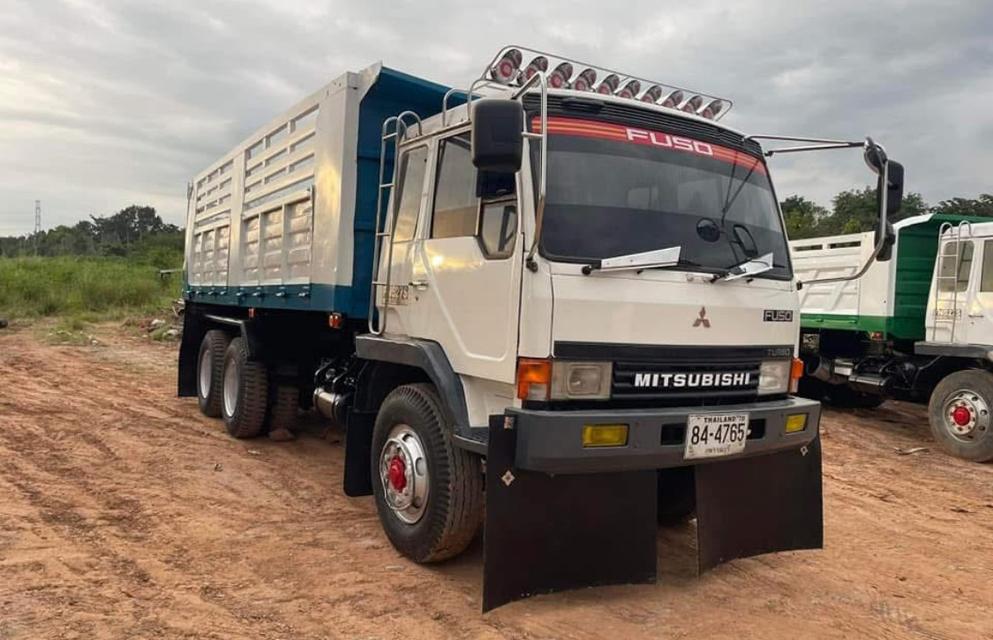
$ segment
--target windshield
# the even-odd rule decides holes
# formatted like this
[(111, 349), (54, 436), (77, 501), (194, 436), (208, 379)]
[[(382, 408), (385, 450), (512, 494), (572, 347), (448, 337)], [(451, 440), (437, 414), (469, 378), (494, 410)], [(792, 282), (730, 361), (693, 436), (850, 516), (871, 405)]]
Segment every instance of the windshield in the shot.
[(674, 268), (719, 273), (741, 263), (772, 252), (774, 268), (757, 277), (790, 278), (787, 243), (764, 163), (748, 154), (681, 136), (589, 120), (555, 117), (549, 119), (547, 194), (541, 236), (541, 252), (552, 261), (585, 262), (668, 247), (681, 246), (680, 265)]

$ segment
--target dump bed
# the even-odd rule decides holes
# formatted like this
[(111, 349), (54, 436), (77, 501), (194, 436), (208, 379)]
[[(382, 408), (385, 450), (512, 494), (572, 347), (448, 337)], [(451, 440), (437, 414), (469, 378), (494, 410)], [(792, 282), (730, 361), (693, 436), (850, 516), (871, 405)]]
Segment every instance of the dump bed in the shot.
[(190, 187), (186, 237), (184, 297), (192, 301), (228, 305), (339, 312), (355, 318), (367, 316), (374, 239), (381, 131), (384, 119), (409, 109), (424, 118), (440, 111), (446, 87), (375, 64), (357, 73), (347, 72), (268, 123), (196, 177)]
[[(897, 236), (891, 260), (873, 263), (862, 277), (851, 281), (806, 285), (799, 291), (803, 328), (882, 332), (888, 337), (903, 340), (919, 340), (924, 338), (924, 321), (937, 248), (938, 231), (943, 223), (955, 224), (968, 218), (964, 216), (930, 214), (904, 219), (894, 225)], [(874, 233), (869, 232), (789, 241), (796, 278), (802, 282), (854, 274), (868, 259), (874, 249)]]

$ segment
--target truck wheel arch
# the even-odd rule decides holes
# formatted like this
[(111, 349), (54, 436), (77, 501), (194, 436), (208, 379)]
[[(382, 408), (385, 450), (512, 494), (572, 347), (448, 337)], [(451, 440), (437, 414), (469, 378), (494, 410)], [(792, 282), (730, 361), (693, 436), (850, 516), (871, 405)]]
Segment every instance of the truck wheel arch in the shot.
[(207, 332), (213, 329), (225, 330), (232, 338), (240, 335), (244, 338), (249, 350), (249, 357), (254, 358), (257, 352), (257, 338), (249, 329), (246, 320), (205, 313), (190, 304), (183, 316), (183, 331), (179, 350), (178, 373), (178, 397), (192, 397), (197, 395), (197, 367), (200, 344)]
[(356, 398), (356, 408), (365, 411), (376, 411), (389, 392), (400, 385), (415, 382), (430, 382), (436, 389), (455, 435), (466, 436), (469, 432), (468, 410), (462, 383), (440, 345), (432, 341), (408, 338), (362, 335), (355, 338), (356, 354), (368, 363), (363, 369), (359, 386), (360, 391)]

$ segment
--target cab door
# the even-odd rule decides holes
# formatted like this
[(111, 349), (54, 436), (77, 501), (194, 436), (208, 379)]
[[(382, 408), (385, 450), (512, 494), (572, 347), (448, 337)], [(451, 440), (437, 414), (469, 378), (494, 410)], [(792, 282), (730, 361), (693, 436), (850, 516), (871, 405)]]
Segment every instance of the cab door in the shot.
[(435, 155), (433, 193), (427, 200), (418, 242), (413, 251), (411, 282), (410, 330), (418, 336), (436, 341), (442, 346), (456, 372), (489, 381), (513, 383), (515, 379), (522, 258), (518, 216), (519, 209), (514, 176), (492, 177), (485, 182), (483, 197), (477, 196), (477, 173), (471, 161), (469, 132), (465, 131), (439, 139)]
[(993, 238), (976, 242), (981, 254), (975, 259), (978, 264), (978, 278), (974, 303), (968, 308), (969, 326), (969, 341), (974, 344), (993, 345)]

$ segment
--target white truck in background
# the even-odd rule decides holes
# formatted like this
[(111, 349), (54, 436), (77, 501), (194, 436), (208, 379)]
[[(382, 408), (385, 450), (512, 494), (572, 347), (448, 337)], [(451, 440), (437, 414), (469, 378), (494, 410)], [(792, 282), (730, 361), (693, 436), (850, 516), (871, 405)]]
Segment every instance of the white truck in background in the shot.
[[(805, 286), (801, 292), (801, 352), (807, 375), (801, 383), (802, 393), (837, 406), (875, 407), (888, 397), (929, 404), (929, 424), (935, 440), (950, 454), (979, 462), (993, 459), (993, 427), (990, 413), (993, 408), (993, 223), (964, 216), (930, 214), (904, 219), (894, 225), (895, 242), (888, 250), (893, 259), (873, 263), (858, 279)], [(800, 281), (856, 273), (871, 249), (873, 233), (863, 233), (790, 241), (796, 275)]]
[(344, 485), (347, 495), (374, 495), (385, 534), (400, 552), (417, 562), (440, 561), (462, 552), (484, 523), (484, 610), (533, 593), (579, 586), (655, 580), (657, 522), (697, 516), (700, 569), (757, 553), (822, 546), (819, 403), (790, 395), (797, 380), (798, 297), (781, 215), (759, 139), (806, 141), (814, 144), (769, 152), (857, 146), (881, 177), (894, 165), (873, 141), (845, 142), (744, 135), (718, 123), (731, 102), (519, 47), (505, 47), (467, 90), (451, 89), (377, 65), (344, 75), (276, 118), (196, 177), (190, 188), (184, 297), (188, 303), (178, 369), (180, 395), (197, 396), (204, 414), (221, 418), (236, 438), (291, 426), (298, 409), (314, 408), (346, 429)]

